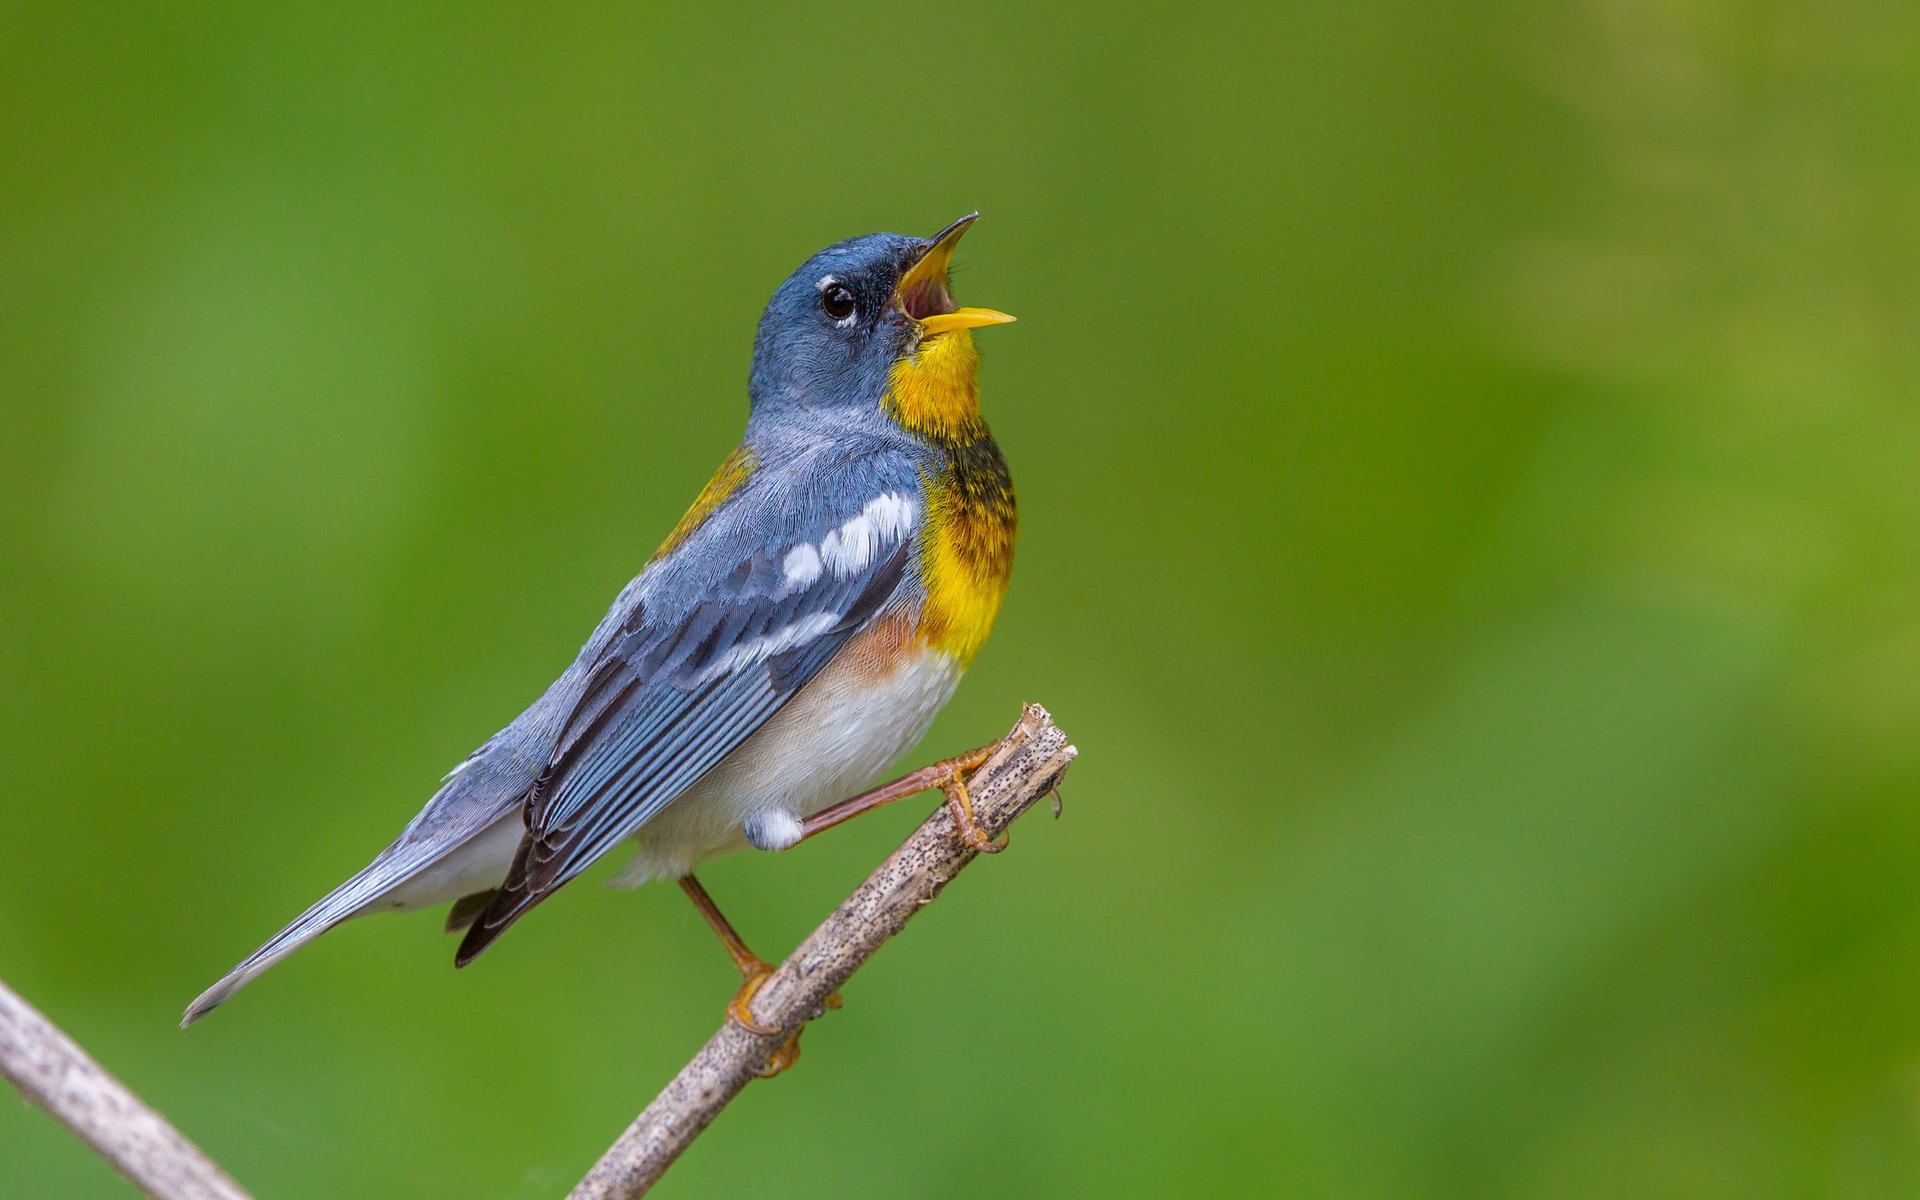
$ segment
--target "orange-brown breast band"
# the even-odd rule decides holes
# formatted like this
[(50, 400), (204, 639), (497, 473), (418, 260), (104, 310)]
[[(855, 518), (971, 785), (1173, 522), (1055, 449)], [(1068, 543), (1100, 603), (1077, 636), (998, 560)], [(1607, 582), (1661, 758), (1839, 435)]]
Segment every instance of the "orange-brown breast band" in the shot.
[(1017, 527), (1017, 510), (1010, 473), (998, 448), (988, 436), (962, 445), (949, 446), (947, 467), (924, 484), (927, 512), (922, 550), (922, 577), (926, 593), (919, 632), (927, 643), (955, 658), (963, 666), (970, 664), (990, 633), (1009, 582)]

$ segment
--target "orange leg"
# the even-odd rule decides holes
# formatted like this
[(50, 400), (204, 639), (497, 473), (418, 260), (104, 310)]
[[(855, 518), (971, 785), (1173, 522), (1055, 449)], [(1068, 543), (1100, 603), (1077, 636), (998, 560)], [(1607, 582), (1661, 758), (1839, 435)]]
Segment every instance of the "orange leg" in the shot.
[(976, 824), (965, 778), (988, 759), (1000, 743), (995, 743), (921, 768), (890, 782), (833, 805), (804, 820), (800, 840), (804, 840), (857, 816), (897, 800), (926, 790), (939, 789), (944, 793), (959, 835), (963, 842), (981, 853), (996, 853), (1005, 848), (1006, 840), (995, 842)]
[(721, 941), (745, 981), (727, 1007), (727, 1016), (750, 1032), (761, 1035), (771, 1034), (778, 1030), (762, 1026), (752, 1020), (747, 1006), (753, 995), (775, 969), (751, 951), (719, 910), (709, 894), (691, 873), (679, 879), (680, 886)]
[[(719, 938), (743, 977), (744, 983), (727, 1005), (727, 1018), (749, 1032), (761, 1036), (776, 1034), (779, 1029), (762, 1025), (752, 1019), (749, 1006), (754, 995), (775, 969), (749, 949), (696, 878), (690, 874), (679, 878), (680, 886)], [(800, 1031), (796, 1029), (776, 1050), (759, 1074), (771, 1077), (791, 1066), (798, 1059)], [(839, 994), (835, 993), (826, 1000), (829, 1007), (840, 1008)]]

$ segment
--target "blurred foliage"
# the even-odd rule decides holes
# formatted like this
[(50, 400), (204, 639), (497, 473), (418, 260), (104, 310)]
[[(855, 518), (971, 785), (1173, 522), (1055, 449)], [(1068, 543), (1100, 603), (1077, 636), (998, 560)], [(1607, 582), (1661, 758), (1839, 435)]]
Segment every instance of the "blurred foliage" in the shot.
[[(1023, 320), (983, 335), (988, 413), (1017, 472), (1025, 528), (1001, 628), (924, 753), (977, 744), (1042, 699), (1082, 747), (1061, 823), (1031, 820), (858, 978), (793, 1075), (751, 1090), (674, 1172), (673, 1195), (1634, 1197), (1913, 1196), (1920, 1182), (1920, 231), (1920, 7), (1880, 0), (1069, 7), (989, 2), (957, 8), (578, 5), (0, 6), (0, 715), (9, 851), (0, 879), (0, 972), (265, 1197), (541, 1197), (561, 1192), (716, 1024), (734, 977), (679, 895), (571, 888), (467, 972), (430, 916), (357, 922), (300, 954), (190, 1033), (173, 1026), (187, 999), (393, 835), (447, 769), (545, 685), (739, 434), (751, 326), (774, 283), (819, 245), (876, 228), (925, 233), (978, 206), (957, 290)], [(917, 801), (787, 855), (727, 859), (706, 880), (763, 953), (790, 947), (926, 809)], [(37, 1112), (0, 1114), (0, 1190), (11, 1196), (121, 1196), (126, 1187)]]

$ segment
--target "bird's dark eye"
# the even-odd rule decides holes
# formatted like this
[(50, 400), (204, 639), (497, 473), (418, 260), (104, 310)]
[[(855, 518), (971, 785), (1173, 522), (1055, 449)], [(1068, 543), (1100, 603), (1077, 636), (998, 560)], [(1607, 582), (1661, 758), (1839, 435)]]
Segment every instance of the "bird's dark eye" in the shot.
[(833, 320), (840, 321), (850, 317), (855, 311), (856, 303), (852, 291), (837, 282), (827, 286), (821, 293), (821, 301), (824, 312)]

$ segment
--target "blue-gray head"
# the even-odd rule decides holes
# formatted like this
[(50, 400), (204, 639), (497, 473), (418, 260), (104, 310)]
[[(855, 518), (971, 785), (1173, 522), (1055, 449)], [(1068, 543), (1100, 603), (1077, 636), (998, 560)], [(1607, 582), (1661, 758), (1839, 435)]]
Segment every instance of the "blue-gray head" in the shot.
[(778, 287), (759, 321), (748, 391), (755, 411), (791, 404), (815, 409), (843, 406), (878, 407), (895, 364), (913, 357), (925, 345), (972, 328), (1011, 321), (1013, 317), (988, 309), (957, 307), (950, 296), (948, 270), (954, 247), (979, 214), (963, 217), (929, 239), (882, 233), (845, 240), (817, 253)]

